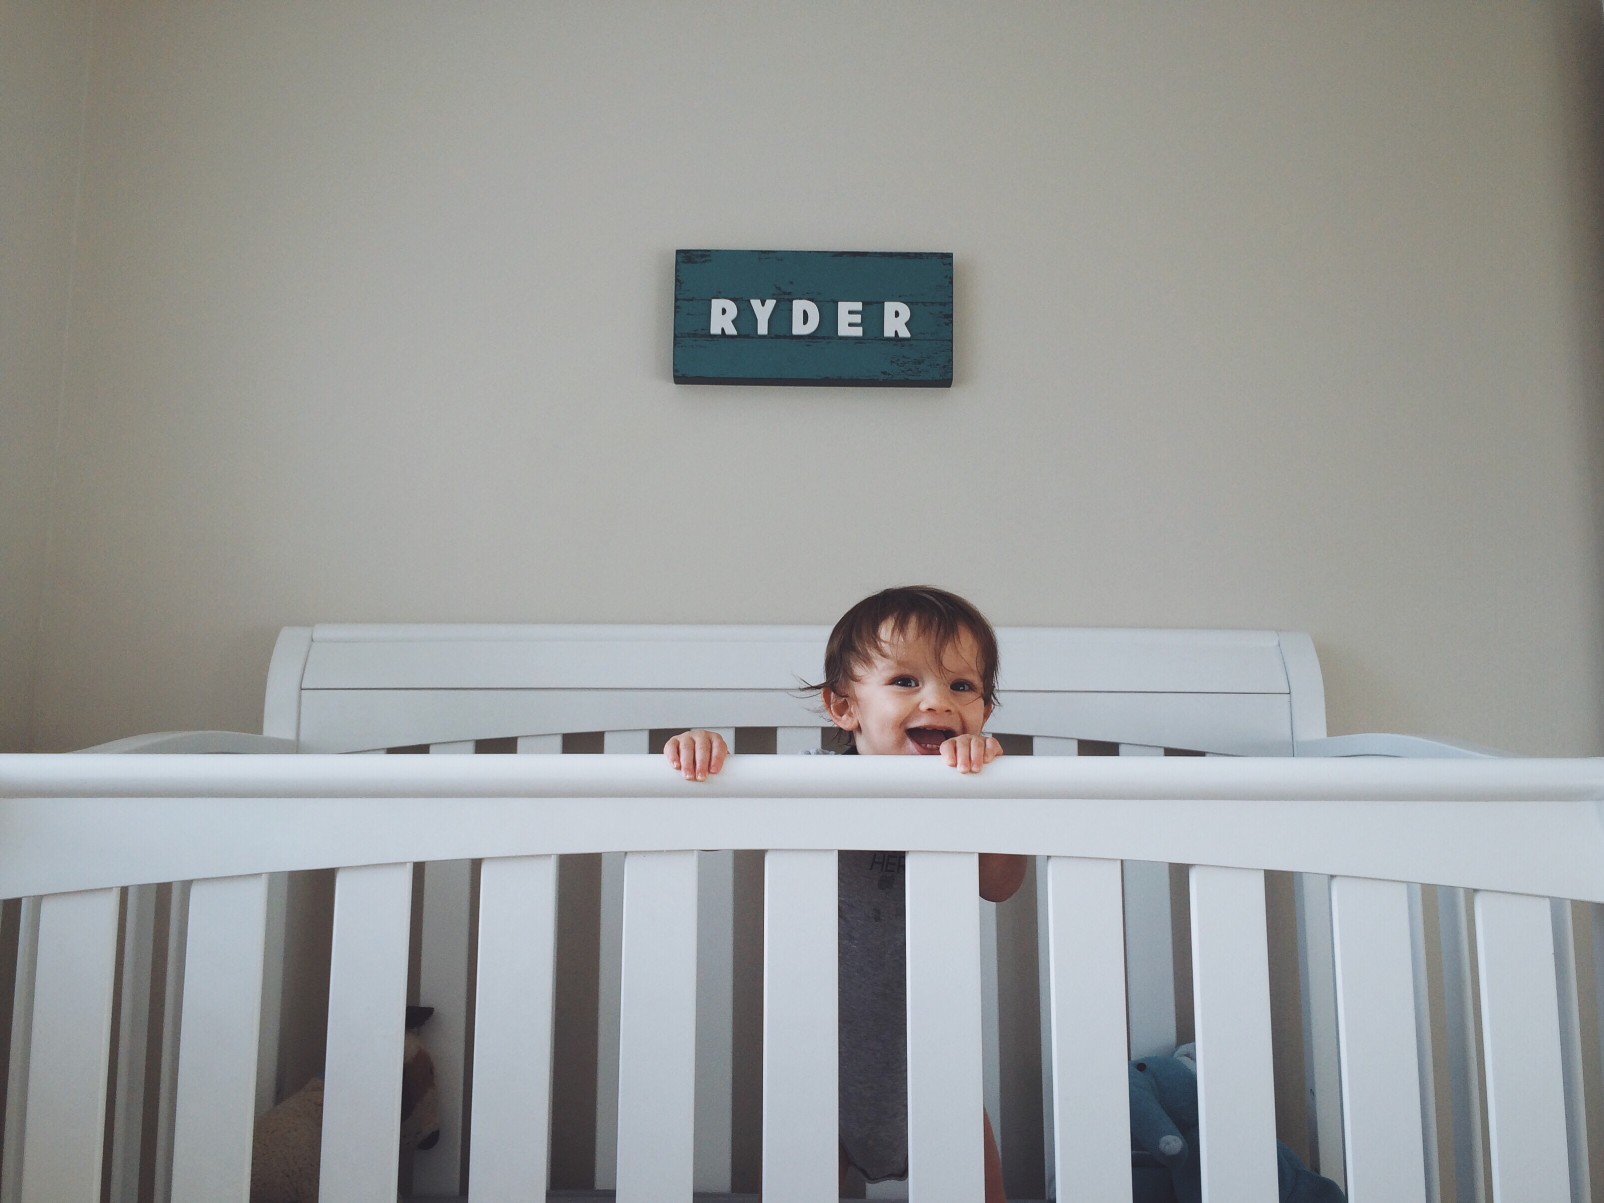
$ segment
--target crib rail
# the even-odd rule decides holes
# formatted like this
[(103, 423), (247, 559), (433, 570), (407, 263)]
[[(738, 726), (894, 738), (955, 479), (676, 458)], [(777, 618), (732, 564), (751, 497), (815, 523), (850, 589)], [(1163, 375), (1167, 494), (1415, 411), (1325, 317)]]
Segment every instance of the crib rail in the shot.
[(0, 898), (243, 873), (520, 854), (732, 848), (902, 847), (1161, 861), (1382, 878), (1604, 902), (1603, 760), (1565, 760), (1023, 759), (999, 761), (981, 775), (963, 778), (932, 763), (884, 759), (739, 759), (712, 781), (694, 785), (675, 779), (656, 756), (589, 758), (264, 756), (154, 756), (135, 757), (0, 755)]
[(1424, 1199), (1406, 882), (1475, 889), (1494, 1197), (1570, 1200), (1560, 1017), (1548, 897), (1604, 903), (1604, 762), (1207, 760), (1171, 758), (1003, 760), (972, 779), (906, 760), (740, 758), (709, 784), (684, 784), (653, 757), (66, 756), (0, 756), (0, 898), (29, 898), (39, 925), (24, 1114), (13, 1098), (8, 1125), (21, 1124), (23, 1199), (98, 1199), (119, 887), (191, 881), (173, 1162), (174, 1199), (243, 1198), (249, 1158), (265, 873), (338, 867), (328, 1047), (324, 1198), (392, 1201), (412, 862), (482, 859), (470, 1198), (502, 1199), (544, 1180), (556, 854), (626, 852), (616, 1186), (620, 1200), (690, 1199), (694, 1075), (696, 850), (766, 849), (764, 1197), (774, 1203), (835, 1195), (833, 848), (908, 848), (912, 1200), (976, 1198), (981, 1167), (973, 1105), (981, 1090), (974, 852), (1047, 856), (1054, 1110), (1060, 1198), (1118, 1199), (1131, 1189), (1125, 1139), (1125, 1013), (1119, 865), (1125, 859), (1189, 864), (1205, 1181), (1216, 1197), (1275, 1199), (1263, 871), (1331, 875), (1351, 1198)]

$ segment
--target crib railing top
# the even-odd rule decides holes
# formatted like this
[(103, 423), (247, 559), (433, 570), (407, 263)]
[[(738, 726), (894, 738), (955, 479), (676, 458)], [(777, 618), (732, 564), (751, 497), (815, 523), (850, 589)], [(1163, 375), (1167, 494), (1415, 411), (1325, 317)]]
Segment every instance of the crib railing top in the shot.
[(713, 782), (686, 784), (653, 756), (562, 757), (108, 756), (0, 756), (0, 898), (127, 884), (347, 865), (577, 852), (726, 848), (800, 849), (862, 847), (1021, 853), (1302, 871), (1604, 901), (1604, 760), (1306, 760), (1287, 758), (1021, 758), (998, 761), (977, 777), (961, 777), (936, 764), (898, 759), (738, 757)]

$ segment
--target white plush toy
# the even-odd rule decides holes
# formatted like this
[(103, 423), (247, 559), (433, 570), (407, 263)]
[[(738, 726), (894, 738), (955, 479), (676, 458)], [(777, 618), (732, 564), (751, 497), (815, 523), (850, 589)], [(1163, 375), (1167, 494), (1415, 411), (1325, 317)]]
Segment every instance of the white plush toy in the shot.
[[(324, 1091), (323, 1080), (315, 1078), (258, 1118), (254, 1128), (250, 1203), (318, 1203)], [(407, 1007), (399, 1148), (429, 1149), (438, 1141), (438, 1109), (433, 1062), (414, 1032), (433, 1014), (433, 1007)]]

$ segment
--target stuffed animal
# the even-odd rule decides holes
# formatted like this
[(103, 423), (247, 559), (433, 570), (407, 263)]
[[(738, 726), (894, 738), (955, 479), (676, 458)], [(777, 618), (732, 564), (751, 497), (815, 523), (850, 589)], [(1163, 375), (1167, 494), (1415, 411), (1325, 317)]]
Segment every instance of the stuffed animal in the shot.
[[(317, 1203), (318, 1197), (324, 1093), (323, 1080), (315, 1078), (258, 1118), (254, 1130), (249, 1203)], [(433, 1062), (414, 1032), (433, 1014), (433, 1007), (407, 1007), (399, 1143), (400, 1148), (431, 1149), (438, 1140), (438, 1108)]]
[[(1201, 1203), (1196, 1067), (1181, 1056), (1158, 1056), (1130, 1062), (1128, 1068), (1132, 1139), (1135, 1146), (1150, 1153), (1168, 1168), (1177, 1203)], [(1338, 1185), (1306, 1168), (1288, 1147), (1276, 1142), (1280, 1203), (1344, 1203), (1345, 1197)]]

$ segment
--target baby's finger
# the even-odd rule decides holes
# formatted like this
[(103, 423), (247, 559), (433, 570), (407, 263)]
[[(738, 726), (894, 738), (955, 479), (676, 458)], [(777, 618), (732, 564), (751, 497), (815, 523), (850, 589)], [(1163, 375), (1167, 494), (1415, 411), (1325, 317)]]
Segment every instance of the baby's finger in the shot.
[(717, 736), (708, 732), (698, 732), (696, 755), (696, 780), (706, 780), (712, 768)]
[(663, 753), (670, 767), (677, 770), (681, 767), (681, 741), (685, 736), (675, 736), (669, 738), (664, 744)]
[(944, 742), (942, 748), (944, 759), (948, 766), (956, 768), (959, 773), (971, 772), (972, 749), (970, 736), (955, 736)]
[(728, 749), (723, 737), (715, 732), (698, 730), (696, 734), (694, 778), (699, 781), (706, 780), (709, 775), (715, 774), (722, 768)]
[(704, 771), (699, 765), (699, 760), (705, 757), (705, 750), (699, 733), (691, 733), (686, 739), (682, 749), (682, 766), (685, 780), (698, 780), (698, 774)]

